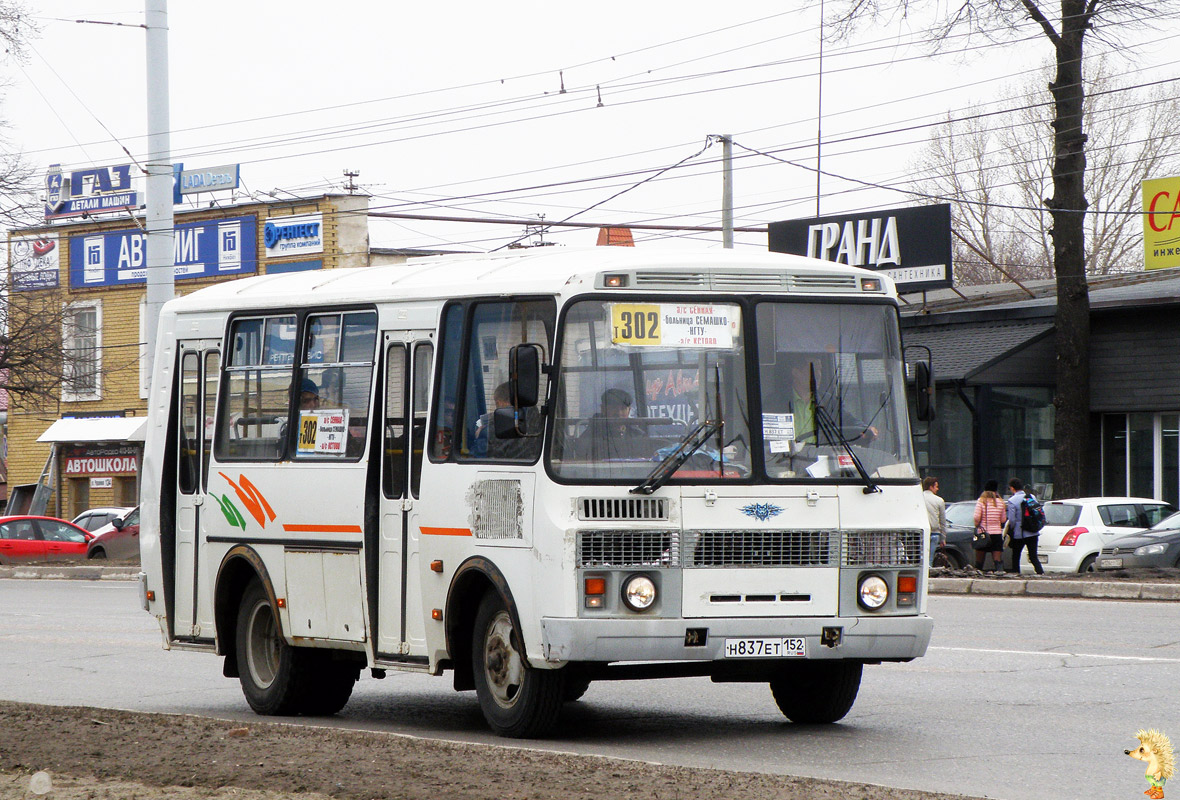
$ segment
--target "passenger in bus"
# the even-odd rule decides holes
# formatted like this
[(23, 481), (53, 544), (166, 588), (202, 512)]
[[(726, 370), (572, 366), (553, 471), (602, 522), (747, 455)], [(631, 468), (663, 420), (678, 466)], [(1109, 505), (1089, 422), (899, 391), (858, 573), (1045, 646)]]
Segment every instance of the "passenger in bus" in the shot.
[(631, 397), (625, 390), (610, 387), (602, 394), (600, 411), (591, 418), (587, 427), (579, 437), (579, 453), (582, 458), (592, 460), (632, 460), (653, 458), (655, 446), (642, 426), (629, 421), (632, 403)]
[(319, 408), (319, 390), (315, 382), (309, 378), (304, 378), (301, 385), (300, 402), (300, 410), (313, 410)]

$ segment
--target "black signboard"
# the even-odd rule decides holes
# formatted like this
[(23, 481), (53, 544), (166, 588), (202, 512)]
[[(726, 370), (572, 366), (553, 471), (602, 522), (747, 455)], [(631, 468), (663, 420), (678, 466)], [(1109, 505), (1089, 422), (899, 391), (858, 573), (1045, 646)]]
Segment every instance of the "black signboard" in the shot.
[(952, 287), (950, 204), (941, 204), (776, 222), (769, 225), (769, 251), (803, 255), (848, 265), (864, 267), (887, 274), (896, 281), (900, 293)]

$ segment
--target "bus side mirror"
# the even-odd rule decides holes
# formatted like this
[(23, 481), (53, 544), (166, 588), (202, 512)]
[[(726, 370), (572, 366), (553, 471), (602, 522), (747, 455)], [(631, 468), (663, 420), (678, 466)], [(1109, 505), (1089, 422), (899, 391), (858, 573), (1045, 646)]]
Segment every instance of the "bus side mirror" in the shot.
[(919, 361), (914, 364), (915, 374), (916, 402), (916, 416), (918, 420), (928, 422), (934, 419), (936, 414), (934, 394), (934, 381), (931, 365), (926, 361)]
[(541, 368), (542, 351), (540, 345), (527, 343), (513, 346), (509, 352), (509, 378), (512, 403), (517, 408), (535, 407), (538, 402)]

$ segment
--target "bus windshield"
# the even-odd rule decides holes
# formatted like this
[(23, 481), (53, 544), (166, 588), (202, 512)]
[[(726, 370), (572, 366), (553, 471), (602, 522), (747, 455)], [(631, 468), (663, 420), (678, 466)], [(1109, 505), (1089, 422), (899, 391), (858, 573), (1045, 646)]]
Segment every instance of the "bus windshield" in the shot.
[(895, 309), (883, 305), (761, 301), (755, 306), (762, 413), (761, 446), (768, 479), (808, 479), (858, 476), (854, 456), (871, 478), (915, 478), (905, 396)]
[(555, 433), (550, 455), (553, 474), (568, 480), (642, 481), (703, 423), (711, 423), (712, 433), (674, 473), (673, 478), (734, 480), (750, 474), (750, 459), (746, 356), (740, 306), (733, 303), (590, 300), (574, 302), (565, 317), (560, 372), (555, 397)]
[[(555, 476), (567, 480), (643, 481), (662, 460), (706, 426), (711, 433), (671, 478), (678, 480), (733, 480), (750, 478), (778, 481), (913, 479), (917, 474), (913, 464), (895, 309), (889, 305), (763, 300), (752, 305), (757, 341), (757, 358), (743, 339), (743, 306), (733, 302), (595, 299), (574, 302), (565, 317), (559, 375), (554, 397), (555, 427), (549, 462)], [(751, 425), (748, 397), (758, 395), (762, 418)], [(761, 450), (761, 465), (753, 456)]]

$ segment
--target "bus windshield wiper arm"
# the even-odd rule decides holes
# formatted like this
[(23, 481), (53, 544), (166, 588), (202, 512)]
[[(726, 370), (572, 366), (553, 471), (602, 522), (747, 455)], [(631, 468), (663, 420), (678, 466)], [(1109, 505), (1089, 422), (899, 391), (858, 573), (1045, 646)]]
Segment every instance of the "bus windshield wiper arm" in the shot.
[(882, 491), (871, 479), (852, 447), (832, 418), (826, 407), (816, 402), (814, 412), (817, 425), (821, 428), (824, 434), (829, 440), (838, 442), (849, 456), (865, 485), (864, 494), (870, 494)]
[(629, 493), (649, 495), (665, 483), (684, 463), (695, 452), (714, 434), (723, 426), (723, 419), (702, 421), (689, 431), (671, 453), (661, 461), (649, 475), (637, 486), (629, 490)]

